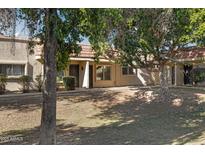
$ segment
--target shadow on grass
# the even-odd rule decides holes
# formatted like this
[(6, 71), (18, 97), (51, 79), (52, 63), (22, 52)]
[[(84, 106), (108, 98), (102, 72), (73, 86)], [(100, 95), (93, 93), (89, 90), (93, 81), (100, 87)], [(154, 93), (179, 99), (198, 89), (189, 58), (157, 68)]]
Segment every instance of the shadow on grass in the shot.
[[(158, 90), (156, 89), (131, 89), (130, 91), (134, 92), (134, 95), (127, 95), (120, 99), (120, 95), (124, 92), (116, 92), (108, 91), (92, 93), (86, 93), (80, 94), (81, 97), (75, 103), (80, 103), (88, 100), (94, 105), (101, 108), (101, 113), (93, 116), (103, 119), (106, 118), (110, 119), (117, 116), (119, 120), (110, 124), (97, 127), (79, 127), (74, 124), (62, 124), (57, 126), (57, 144), (96, 144), (94, 145), (126, 144), (186, 144), (200, 138), (199, 144), (203, 144), (202, 142), (205, 138), (203, 134), (205, 131), (205, 102), (199, 98), (197, 94), (193, 92), (177, 89), (171, 89), (171, 102), (159, 103)], [(3, 135), (9, 135), (20, 134), (25, 137), (25, 142), (21, 142), (20, 144), (32, 144), (37, 142), (39, 129), (35, 128), (28, 130), (23, 130), (20, 132), (15, 133), (11, 131), (9, 132), (3, 132)], [(67, 96), (60, 98), (63, 99), (67, 99)], [(91, 116), (90, 120), (92, 120)]]
[[(156, 96), (147, 99), (146, 94), (147, 90), (143, 90), (136, 92), (134, 96), (125, 98), (127, 100), (122, 103), (117, 104), (110, 107), (108, 106), (100, 115), (94, 115), (103, 118), (110, 118), (113, 116), (117, 115), (121, 118), (119, 121), (106, 126), (103, 126), (95, 128), (80, 128), (76, 130), (70, 134), (66, 134), (66, 132), (61, 132), (62, 134), (60, 138), (59, 144), (117, 144), (183, 144), (188, 143), (196, 139), (200, 138), (205, 130), (205, 122), (204, 118), (205, 114), (205, 106), (204, 102), (199, 103), (199, 98), (193, 93), (187, 93), (183, 91), (177, 91), (177, 95), (171, 88), (172, 97), (171, 95), (172, 102), (168, 103), (159, 103), (157, 93), (153, 92), (152, 95)], [(181, 100), (181, 104), (175, 102), (175, 100)], [(197, 144), (203, 144), (202, 142)], [(203, 141), (203, 138), (200, 140)]]
[[(40, 127), (39, 126), (31, 129), (15, 130), (14, 130), (3, 132), (2, 136), (1, 134), (0, 137), (0, 144), (5, 144), (3, 145), (11, 144), (15, 145), (24, 144), (39, 144), (40, 131)], [(66, 130), (75, 126), (74, 124), (66, 124), (62, 123), (57, 125), (57, 131), (60, 130)], [(61, 121), (62, 120), (57, 120), (57, 123)]]
[(0, 111), (11, 110), (15, 110), (19, 112), (27, 112), (32, 111), (38, 109), (42, 108), (41, 107), (42, 98), (24, 98), (22, 99), (14, 99), (7, 101), (1, 101), (0, 104)]
[[(25, 97), (6, 99), (8, 100), (0, 100), (0, 111), (11, 110), (15, 110), (19, 112), (27, 112), (32, 111), (37, 109), (41, 109), (42, 101), (42, 97), (35, 97), (25, 96)], [(69, 101), (70, 99), (70, 103), (81, 103), (84, 101), (88, 101), (88, 100), (92, 101), (95, 100), (97, 94), (97, 96), (99, 101), (101, 101), (106, 97), (109, 102), (110, 99), (111, 101), (113, 97), (111, 97), (118, 94), (116, 93), (108, 93), (107, 90), (103, 90), (97, 90), (97, 93), (93, 92), (93, 90), (90, 91), (90, 90), (82, 92), (70, 93), (65, 94), (65, 96), (60, 96), (56, 99), (59, 101), (65, 100), (65, 99)], [(69, 103), (68, 104), (69, 106)]]

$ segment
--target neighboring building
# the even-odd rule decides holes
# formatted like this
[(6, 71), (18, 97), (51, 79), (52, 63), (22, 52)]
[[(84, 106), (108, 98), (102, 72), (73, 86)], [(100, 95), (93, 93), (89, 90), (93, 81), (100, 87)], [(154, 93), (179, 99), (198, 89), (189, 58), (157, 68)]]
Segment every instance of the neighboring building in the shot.
[(179, 51), (173, 55), (173, 58), (176, 59), (176, 62), (171, 62), (167, 64), (167, 78), (169, 85), (191, 85), (196, 84), (196, 81), (194, 80), (199, 80), (201, 81), (197, 83), (198, 86), (203, 85), (204, 85), (205, 77), (205, 48), (189, 48), (191, 49), (181, 50)]
[[(41, 52), (40, 49), (35, 48), (34, 53), (29, 53), (28, 46), (28, 40), (20, 38), (15, 38), (15, 40), (9, 37), (7, 37), (0, 35), (0, 74), (6, 74), (8, 78), (8, 82), (6, 86), (6, 89), (10, 91), (15, 91), (19, 90), (20, 86), (18, 83), (18, 78), (23, 75), (28, 75), (33, 78), (32, 79), (34, 82), (36, 75), (42, 74), (42, 70), (43, 66), (40, 62), (36, 60), (36, 52)], [(34, 89), (34, 86), (30, 87)]]

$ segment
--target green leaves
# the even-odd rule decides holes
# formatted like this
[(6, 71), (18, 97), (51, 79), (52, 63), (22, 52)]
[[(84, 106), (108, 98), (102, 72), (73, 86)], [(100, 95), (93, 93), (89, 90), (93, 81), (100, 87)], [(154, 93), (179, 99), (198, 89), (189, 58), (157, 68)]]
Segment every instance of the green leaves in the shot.
[[(106, 48), (103, 49), (101, 44), (107, 44), (106, 47), (115, 48), (119, 54), (117, 61), (118, 61), (132, 65), (134, 62), (137, 66), (150, 64), (151, 61), (146, 61), (146, 58), (141, 57), (147, 57), (147, 55), (152, 55), (153, 59), (153, 64), (157, 62), (159, 63), (162, 61), (166, 62), (167, 59), (162, 58), (162, 54), (167, 57), (174, 50), (187, 47), (191, 45), (195, 45), (197, 46), (204, 45), (205, 41), (205, 26), (204, 22), (205, 16), (204, 9), (109, 9), (105, 11), (109, 12), (108, 14), (95, 11), (94, 10), (95, 14), (100, 13), (96, 18), (97, 22), (94, 19), (90, 27), (95, 29), (90, 37), (90, 41), (98, 56), (104, 54), (103, 50), (109, 50)], [(109, 22), (111, 18), (112, 22)]]
[[(183, 48), (190, 44), (204, 45), (205, 41), (205, 9), (89, 9), (81, 8), (79, 9), (57, 9), (57, 15), (55, 19), (57, 22), (57, 26), (55, 33), (58, 43), (57, 59), (59, 64), (58, 69), (64, 69), (67, 64), (66, 59), (72, 53), (79, 53), (81, 49), (78, 43), (82, 41), (82, 37), (87, 37), (91, 45), (95, 52), (96, 59), (105, 54), (113, 48), (117, 49), (120, 58), (122, 57), (124, 62), (125, 60), (132, 65), (134, 60), (136, 64), (145, 64), (144, 59), (141, 62), (142, 56), (146, 57), (148, 54), (152, 54), (156, 61), (161, 60), (161, 52), (168, 54), (175, 49)], [(45, 22), (44, 24), (44, 9), (20, 9), (23, 16), (31, 30), (33, 37), (37, 37), (41, 40), (42, 44), (45, 40), (44, 31)], [(115, 60), (120, 61), (120, 59)]]
[[(55, 37), (57, 40), (57, 45), (58, 45), (56, 57), (57, 61), (57, 68), (59, 71), (65, 69), (67, 66), (67, 64), (70, 54), (78, 54), (81, 50), (79, 44), (82, 40), (82, 37), (88, 37), (91, 44), (93, 48), (96, 52), (96, 59), (101, 55), (105, 53), (109, 47), (108, 38), (110, 33), (113, 29), (113, 26), (116, 26), (121, 18), (120, 9), (56, 9), (56, 16), (53, 17), (53, 20), (56, 20), (57, 25), (55, 27)], [(20, 9), (20, 13), (19, 17), (22, 19), (27, 21), (27, 25), (30, 31), (31, 36), (31, 40), (38, 38), (43, 45), (46, 39), (45, 32), (45, 9)], [(31, 46), (35, 44), (31, 44)]]
[(197, 46), (204, 46), (205, 44), (205, 9), (188, 9), (188, 11), (187, 11), (189, 15), (190, 24), (185, 26), (187, 26), (187, 31), (189, 31), (189, 33), (185, 36), (182, 37), (187, 40), (188, 40), (193, 43)]
[[(57, 25), (56, 25), (54, 30), (55, 34), (55, 38), (57, 39), (57, 49), (56, 54), (57, 64), (57, 68), (59, 71), (65, 69), (67, 66), (68, 61), (71, 53), (79, 53), (81, 49), (81, 48), (78, 43), (81, 42), (81, 37), (85, 34), (85, 30), (81, 27), (81, 23), (85, 20), (82, 15), (83, 15), (81, 9), (56, 9), (56, 15), (52, 17), (53, 19), (51, 20), (55, 20)], [(27, 24), (27, 28), (29, 28), (30, 32), (31, 41), (30, 45), (30, 49), (34, 49), (32, 48), (37, 44), (33, 43), (36, 39), (40, 40), (40, 44), (44, 44), (46, 39), (45, 32), (45, 9), (20, 9), (19, 18), (23, 19), (21, 20), (26, 20)]]

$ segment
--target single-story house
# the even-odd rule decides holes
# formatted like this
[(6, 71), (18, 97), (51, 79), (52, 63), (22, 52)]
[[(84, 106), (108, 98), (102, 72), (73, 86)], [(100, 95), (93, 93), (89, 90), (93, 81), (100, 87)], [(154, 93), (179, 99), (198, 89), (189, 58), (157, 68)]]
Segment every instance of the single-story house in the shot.
[[(75, 76), (76, 80), (76, 87), (92, 88), (93, 87), (103, 87), (126, 86), (131, 85), (135, 86), (152, 85), (159, 85), (159, 71), (157, 67), (150, 70), (143, 68), (134, 69), (134, 68), (126, 66), (122, 66), (111, 59), (104, 57), (100, 57), (98, 64), (94, 60), (94, 53), (90, 45), (81, 45), (82, 51), (77, 56), (73, 55), (70, 58), (68, 62), (68, 67), (62, 72), (57, 73), (62, 76)], [(23, 75), (27, 75), (31, 76), (34, 82), (35, 77), (40, 74), (43, 75), (43, 66), (41, 62), (42, 55), (42, 51), (40, 47), (36, 47), (33, 53), (30, 54), (28, 48), (28, 40), (20, 38), (15, 38), (15, 41), (11, 38), (3, 36), (0, 36), (0, 74), (4, 74), (8, 76), (8, 84), (6, 85), (6, 89), (12, 91), (21, 88), (16, 79)], [(166, 74), (169, 85), (179, 85), (194, 84), (190, 76), (192, 70), (196, 68), (205, 68), (204, 57), (205, 59), (205, 48), (201, 48), (199, 49), (192, 49), (184, 51), (180, 51), (175, 54), (174, 58), (178, 60), (175, 62), (171, 61), (167, 63), (166, 70)], [(12, 50), (13, 46), (16, 49)], [(15, 45), (11, 44), (15, 43)]]
[(159, 83), (159, 73), (157, 69), (153, 69), (152, 71), (148, 71), (145, 69), (141, 68), (135, 69), (131, 67), (125, 66), (120, 66), (122, 65), (116, 63), (110, 59), (104, 57), (100, 57), (99, 61), (97, 64), (94, 60), (94, 53), (92, 50), (90, 45), (81, 45), (82, 49), (81, 53), (77, 56), (71, 56), (70, 59), (70, 64), (69, 62), (67, 69), (63, 72), (65, 72), (65, 75), (74, 76), (76, 77), (76, 86), (79, 87), (91, 88), (94, 87), (112, 87), (117, 86), (138, 85), (136, 86), (145, 85), (155, 85)]
[[(108, 58), (101, 57), (99, 63), (96, 63), (93, 58), (94, 58), (94, 53), (89, 45), (82, 45), (82, 49), (81, 53), (77, 56), (72, 56), (68, 65), (68, 67), (64, 72), (65, 75), (76, 76), (76, 87), (84, 87), (88, 88), (93, 87), (104, 87), (121, 86), (134, 85), (138, 86), (149, 85), (159, 85), (159, 70), (157, 67), (150, 70), (144, 68), (140, 68), (136, 69), (126, 66), (122, 66), (116, 63)], [(171, 61), (166, 64), (166, 78), (169, 85), (174, 85), (178, 86), (187, 85), (191, 85), (196, 84), (192, 76), (197, 74), (195, 70), (200, 69), (205, 69), (205, 48), (189, 48), (191, 49), (181, 50), (177, 51), (172, 57), (176, 61)], [(201, 81), (205, 81), (205, 73), (203, 78), (200, 74), (202, 80), (196, 85), (204, 85), (204, 82)], [(199, 73), (202, 74), (202, 71)]]

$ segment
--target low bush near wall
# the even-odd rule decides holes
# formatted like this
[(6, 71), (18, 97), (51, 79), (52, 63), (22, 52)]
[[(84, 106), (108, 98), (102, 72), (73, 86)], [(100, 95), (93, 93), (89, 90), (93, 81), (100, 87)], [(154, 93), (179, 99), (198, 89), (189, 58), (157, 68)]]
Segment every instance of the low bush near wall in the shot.
[(4, 94), (6, 90), (7, 78), (5, 75), (1, 75), (0, 73), (0, 94)]
[(75, 88), (75, 77), (71, 76), (67, 76), (69, 77), (63, 77), (63, 83), (66, 91), (67, 90), (74, 90)]
[(29, 92), (29, 90), (31, 82), (31, 77), (26, 75), (22, 76), (19, 78), (19, 85), (20, 83), (22, 85), (22, 89), (21, 89), (23, 93), (25, 93)]
[(35, 86), (38, 90), (40, 93), (42, 91), (43, 83), (43, 77), (40, 73), (40, 75), (37, 75), (35, 79)]

